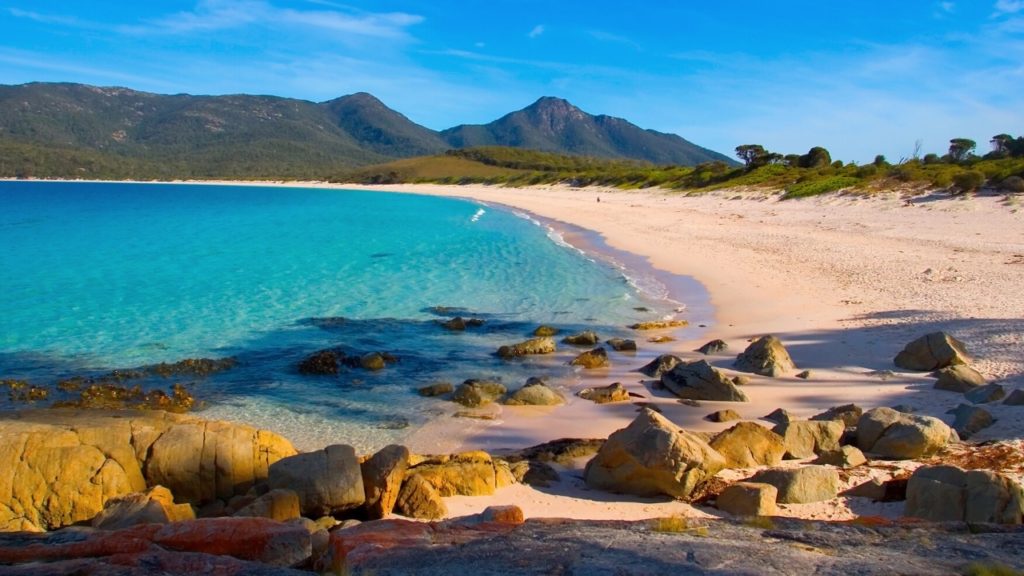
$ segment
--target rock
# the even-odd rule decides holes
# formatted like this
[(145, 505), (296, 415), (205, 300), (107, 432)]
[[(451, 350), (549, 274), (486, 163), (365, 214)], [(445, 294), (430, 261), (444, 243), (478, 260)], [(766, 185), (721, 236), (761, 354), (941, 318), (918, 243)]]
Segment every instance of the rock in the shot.
[(119, 411), (50, 409), (3, 413), (0, 417), (0, 490), (0, 530), (49, 530), (93, 519), (110, 498), (146, 490), (147, 486), (163, 485), (181, 501), (197, 505), (248, 490), (255, 483), (266, 478), (268, 464), (295, 451), (281, 436), (242, 425), (204, 420), (158, 411)]
[(778, 491), (776, 487), (765, 483), (743, 482), (737, 482), (726, 487), (719, 495), (716, 500), (716, 508), (735, 516), (770, 516), (777, 513), (776, 501), (778, 496)]
[(576, 394), (580, 397), (592, 401), (598, 404), (602, 404), (616, 402), (624, 402), (630, 400), (630, 396), (627, 390), (620, 383), (616, 382), (604, 387), (583, 389)]
[(446, 329), (452, 331), (464, 331), (468, 328), (482, 326), (485, 322), (484, 320), (476, 318), (464, 318), (460, 316), (457, 316), (447, 321), (441, 322), (441, 326)]
[(773, 377), (781, 376), (797, 368), (779, 339), (771, 335), (767, 335), (760, 338), (748, 346), (745, 351), (738, 355), (734, 365), (739, 370), (750, 372), (761, 375)]
[(1006, 405), (1017, 406), (1024, 405), (1024, 390), (1020, 389), (1015, 389), (1006, 397), (1002, 404)]
[(238, 517), (260, 517), (282, 522), (301, 517), (299, 496), (295, 491), (288, 489), (274, 489), (258, 497), (250, 503), (237, 511), (231, 516)]
[(867, 463), (867, 459), (861, 450), (853, 446), (845, 445), (836, 450), (822, 452), (813, 462), (813, 464), (824, 465), (830, 465), (842, 468), (853, 468)]
[(465, 381), (457, 387), (452, 397), (452, 400), (467, 407), (477, 407), (486, 405), (499, 400), (507, 391), (505, 387), (500, 383), (470, 379)]
[(641, 331), (662, 329), (688, 326), (689, 322), (685, 320), (671, 320), (667, 321), (649, 321), (636, 323), (628, 327), (632, 329)]
[(315, 352), (301, 361), (298, 366), (298, 370), (300, 374), (313, 375), (337, 375), (339, 371), (339, 352), (327, 349)]
[(384, 369), (386, 366), (385, 356), (377, 352), (370, 352), (359, 357), (359, 367), (365, 370), (374, 371), (378, 371)]
[(600, 341), (600, 339), (596, 332), (590, 331), (588, 330), (564, 337), (562, 342), (567, 344), (581, 346), (596, 346)]
[(742, 419), (741, 415), (731, 409), (727, 409), (723, 410), (719, 410), (711, 413), (706, 416), (705, 419), (712, 422), (727, 422)]
[(710, 446), (724, 457), (728, 468), (746, 468), (767, 465), (771, 466), (779, 464), (785, 451), (785, 447), (781, 436), (756, 423), (750, 422), (741, 422), (719, 434), (710, 442)]
[(444, 497), (459, 495), (469, 496), (492, 495), (496, 488), (496, 475), (494, 463), (488, 453), (480, 451), (471, 451), (443, 458), (428, 460), (424, 463), (418, 464), (407, 471), (407, 475), (418, 475), (426, 480)]
[(720, 339), (716, 339), (706, 343), (696, 350), (696, 351), (705, 355), (720, 354), (727, 351), (728, 347), (727, 343)]
[(908, 482), (905, 515), (936, 521), (959, 521), (1010, 524), (1021, 524), (1024, 511), (1024, 491), (1019, 484), (1003, 474), (985, 470), (974, 470), (966, 471), (953, 466), (924, 466), (914, 471)]
[(534, 460), (542, 462), (554, 462), (569, 468), (574, 467), (577, 459), (595, 455), (606, 439), (587, 439), (563, 438), (520, 450), (505, 457), (510, 460)]
[(452, 384), (448, 382), (440, 382), (432, 384), (419, 388), (417, 391), (420, 396), (427, 397), (434, 397), (450, 393), (455, 389)]
[(847, 490), (842, 494), (851, 497), (858, 497), (869, 498), (875, 501), (890, 502), (906, 500), (907, 483), (908, 479), (895, 479), (883, 480), (874, 478)]
[(866, 453), (873, 453), (886, 458), (905, 459), (912, 459), (934, 454), (949, 441), (952, 430), (938, 418), (901, 413), (889, 408), (880, 407), (865, 412), (859, 420), (857, 427), (857, 446)]
[(550, 406), (562, 404), (566, 401), (560, 394), (543, 383), (538, 381), (532, 383), (528, 382), (525, 386), (513, 393), (504, 403), (508, 405), (535, 405)]
[(838, 450), (845, 427), (841, 421), (833, 420), (811, 421), (803, 421), (795, 420), (787, 423), (779, 424), (773, 428), (774, 432), (783, 438), (785, 449), (785, 457), (791, 459), (800, 459), (811, 458), (822, 453)]
[(295, 455), (275, 462), (269, 469), (268, 483), (271, 489), (283, 488), (295, 490), (299, 497), (303, 516), (318, 517), (357, 508), (365, 502), (365, 494), (361, 470), (355, 451), (351, 446), (337, 444), (319, 450)]
[(368, 519), (373, 520), (383, 518), (392, 512), (407, 471), (409, 465), (410, 455), (409, 451), (406, 447), (399, 445), (387, 445), (361, 464), (361, 470), (365, 495), (365, 507)]
[(949, 412), (954, 415), (955, 419), (952, 427), (957, 433), (961, 439), (967, 439), (979, 431), (992, 425), (995, 421), (991, 414), (986, 410), (982, 408), (965, 404), (961, 404), (957, 407)]
[(703, 360), (690, 363), (678, 365), (668, 372), (662, 375), (661, 382), (666, 388), (681, 398), (699, 400), (724, 401), (734, 401), (743, 402), (748, 401), (746, 395), (736, 387), (732, 380), (721, 371), (713, 367)]
[(679, 428), (657, 413), (645, 409), (628, 427), (612, 433), (593, 459), (587, 464), (584, 475), (587, 485), (594, 489), (645, 496), (666, 495), (681, 499), (687, 499), (696, 488), (725, 467), (725, 459), (700, 438)]
[(982, 375), (972, 368), (964, 364), (957, 364), (945, 367), (939, 370), (936, 374), (938, 378), (934, 386), (935, 389), (944, 390), (963, 393), (985, 385), (986, 381)]
[(652, 337), (647, 339), (647, 342), (654, 343), (664, 343), (673, 342), (677, 339), (667, 335), (659, 335), (661, 336)]
[(554, 353), (556, 349), (555, 341), (549, 337), (539, 337), (515, 344), (502, 346), (497, 350), (497, 355), (502, 358), (512, 358), (527, 355), (540, 355)]
[(1006, 394), (1003, 386), (996, 384), (989, 384), (968, 391), (964, 395), (967, 400), (974, 404), (981, 404), (985, 403), (996, 402), (1004, 398)]
[(808, 370), (804, 370), (795, 375), (796, 378), (798, 378), (806, 380), (810, 378), (812, 373)]
[(309, 558), (312, 552), (310, 534), (304, 527), (261, 518), (250, 517), (246, 518), (233, 517), (201, 519), (169, 524), (157, 531), (153, 538), (154, 543), (168, 550), (185, 550), (217, 555), (225, 555), (275, 566), (293, 566)]
[(785, 423), (790, 422), (795, 420), (785, 409), (779, 408), (769, 414), (763, 417), (763, 419), (774, 422), (779, 423)]
[(172, 522), (195, 519), (195, 512), (189, 504), (175, 504), (171, 492), (162, 486), (156, 486), (146, 492), (129, 494), (113, 497), (107, 501), (103, 510), (91, 522), (93, 527), (106, 530), (117, 530), (140, 524), (166, 524)]
[(909, 370), (924, 371), (932, 371), (958, 364), (968, 364), (970, 359), (963, 343), (943, 332), (934, 332), (921, 337), (911, 342), (894, 358), (894, 362), (897, 367)]
[(602, 347), (598, 347), (581, 354), (571, 361), (569, 365), (580, 366), (586, 369), (592, 369), (609, 367), (610, 365), (606, 350)]
[(395, 505), (395, 512), (410, 518), (432, 520), (443, 518), (448, 515), (447, 507), (437, 490), (426, 479), (418, 475), (410, 475), (404, 482)]
[(836, 406), (832, 407), (825, 411), (811, 417), (810, 420), (817, 421), (839, 420), (848, 428), (856, 427), (858, 421), (863, 413), (863, 409), (855, 404), (845, 404), (847, 405)]
[(622, 352), (633, 352), (637, 351), (637, 345), (634, 339), (611, 338), (605, 342), (614, 350)]
[(561, 331), (557, 328), (545, 325), (541, 325), (533, 331), (533, 336), (538, 337), (551, 337), (556, 335)]
[(786, 469), (776, 468), (760, 471), (750, 478), (747, 482), (766, 483), (776, 487), (778, 491), (777, 503), (794, 504), (809, 503), (830, 500), (838, 496), (839, 482), (838, 472), (833, 468), (821, 466), (804, 466), (799, 468)]
[(652, 378), (660, 379), (662, 375), (671, 370), (676, 366), (685, 362), (680, 357), (669, 354), (660, 355), (644, 366), (639, 369), (641, 373)]
[(524, 460), (511, 464), (511, 471), (514, 477), (519, 483), (542, 487), (547, 487), (554, 483), (559, 482), (560, 477), (557, 471), (547, 463), (534, 460)]

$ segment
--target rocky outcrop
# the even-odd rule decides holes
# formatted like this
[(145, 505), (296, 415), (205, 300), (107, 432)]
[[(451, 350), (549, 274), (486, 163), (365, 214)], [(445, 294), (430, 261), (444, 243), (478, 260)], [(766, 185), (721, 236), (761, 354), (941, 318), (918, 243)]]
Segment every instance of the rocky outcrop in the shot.
[(595, 489), (646, 496), (666, 495), (685, 500), (692, 495), (695, 489), (727, 465), (725, 459), (698, 436), (682, 430), (654, 411), (645, 408), (628, 427), (612, 433), (593, 459), (587, 464), (584, 475), (587, 485)]
[(934, 385), (934, 389), (964, 393), (979, 387), (983, 386), (987, 383), (984, 377), (978, 372), (965, 364), (957, 364), (940, 369), (936, 373), (937, 379)]
[(620, 383), (616, 382), (604, 387), (583, 389), (576, 394), (580, 397), (601, 404), (617, 402), (625, 402), (630, 400), (630, 396), (627, 390)]
[(579, 346), (595, 346), (600, 342), (600, 338), (596, 332), (588, 330), (567, 336), (562, 339), (562, 342), (567, 344)]
[(605, 368), (611, 365), (606, 351), (603, 347), (598, 347), (591, 350), (580, 354), (570, 362), (570, 365), (579, 366), (585, 369)]
[(260, 517), (282, 522), (299, 518), (301, 514), (301, 506), (299, 496), (295, 491), (288, 489), (275, 489), (256, 497), (253, 501), (236, 511), (232, 516), (239, 517)]
[(614, 350), (621, 352), (633, 352), (637, 351), (637, 345), (634, 339), (611, 338), (605, 342)]
[(103, 510), (91, 521), (92, 527), (108, 530), (117, 530), (140, 524), (160, 524), (195, 519), (195, 513), (190, 504), (175, 504), (171, 491), (161, 486), (156, 486), (145, 492), (128, 494), (108, 499)]
[(403, 484), (397, 499), (394, 510), (398, 513), (410, 518), (432, 520), (443, 518), (448, 515), (448, 510), (440, 494), (427, 480), (420, 476), (410, 476)]
[(880, 407), (868, 411), (859, 419), (857, 429), (857, 445), (864, 452), (876, 454), (884, 458), (905, 459), (912, 459), (933, 454), (946, 445), (953, 431), (939, 419), (931, 417), (901, 413), (890, 408)]
[(770, 466), (779, 464), (782, 459), (785, 449), (782, 437), (770, 430), (758, 424), (751, 422), (741, 422), (715, 436), (709, 445), (724, 457), (728, 468), (745, 468), (766, 465)]
[(365, 494), (365, 508), (368, 519), (377, 519), (386, 517), (393, 509), (406, 474), (409, 465), (410, 455), (409, 451), (406, 447), (398, 445), (390, 445), (383, 448), (361, 464), (361, 469)]
[(898, 367), (909, 370), (922, 371), (931, 371), (959, 364), (968, 364), (970, 358), (963, 343), (944, 332), (934, 332), (921, 337), (909, 343), (894, 359), (894, 364)]
[(665, 354), (659, 356), (644, 366), (639, 369), (641, 373), (652, 378), (660, 379), (663, 375), (684, 362), (680, 357), (669, 354)]
[(778, 494), (777, 503), (794, 504), (809, 503), (834, 499), (838, 495), (839, 483), (839, 475), (835, 469), (823, 466), (804, 466), (799, 468), (784, 469), (778, 468), (760, 471), (748, 480), (749, 482), (769, 484), (776, 487)]
[(688, 326), (689, 322), (685, 320), (669, 320), (665, 321), (648, 321), (636, 323), (628, 327), (639, 331), (656, 330), (670, 328), (675, 328)]
[(300, 374), (311, 375), (337, 375), (339, 371), (340, 356), (335, 350), (326, 349), (315, 352), (301, 361), (298, 366), (298, 370)]
[(515, 344), (502, 346), (497, 350), (497, 355), (502, 358), (512, 358), (527, 355), (540, 355), (554, 353), (556, 349), (555, 341), (549, 337), (538, 337)]
[(661, 376), (661, 383), (669, 390), (682, 399), (744, 402), (748, 400), (745, 394), (737, 388), (732, 379), (703, 360), (678, 365)]
[(965, 470), (952, 466), (926, 466), (918, 469), (912, 474), (908, 482), (905, 515), (937, 521), (959, 521), (1010, 524), (1021, 524), (1024, 511), (1024, 490), (1019, 484), (1003, 474), (985, 470)]
[(180, 501), (198, 505), (216, 498), (227, 499), (266, 479), (269, 465), (296, 452), (289, 442), (273, 433), (238, 424), (203, 420), (162, 412), (43, 410), (3, 414), (0, 418), (0, 470), (7, 471), (0, 475), (0, 530), (47, 530), (93, 519), (110, 499), (160, 485), (169, 489)]
[(408, 477), (417, 476), (427, 481), (443, 497), (459, 495), (468, 496), (493, 495), (498, 483), (495, 463), (487, 452), (472, 451), (453, 455), (433, 457), (407, 470)]
[(768, 483), (738, 482), (726, 487), (718, 496), (715, 504), (718, 509), (736, 516), (770, 516), (777, 513), (777, 505), (778, 491), (776, 487)]
[(697, 349), (696, 351), (705, 355), (720, 354), (725, 352), (728, 350), (728, 346), (726, 342), (720, 339), (716, 339), (706, 343)]
[(360, 507), (366, 500), (360, 464), (354, 450), (350, 445), (330, 445), (320, 450), (295, 455), (277, 461), (269, 468), (268, 485), (273, 489), (292, 489), (298, 494), (303, 516), (316, 518)]
[(798, 459), (811, 458), (823, 453), (838, 450), (845, 427), (842, 421), (834, 420), (806, 421), (795, 420), (785, 423), (779, 424), (773, 428), (774, 432), (783, 438), (785, 449), (785, 457), (791, 459)]
[(512, 394), (505, 400), (505, 404), (510, 405), (535, 405), (550, 406), (562, 404), (565, 402), (564, 398), (557, 392), (549, 387), (541, 381), (540, 380), (530, 381), (523, 387)]
[(772, 335), (766, 335), (755, 341), (747, 347), (745, 351), (738, 355), (733, 367), (739, 370), (772, 377), (782, 376), (796, 369), (795, 365), (786, 349), (778, 338)]
[(507, 391), (504, 385), (496, 382), (484, 381), (471, 379), (465, 381), (457, 387), (452, 396), (452, 400), (467, 407), (477, 407), (489, 404), (498, 401)]

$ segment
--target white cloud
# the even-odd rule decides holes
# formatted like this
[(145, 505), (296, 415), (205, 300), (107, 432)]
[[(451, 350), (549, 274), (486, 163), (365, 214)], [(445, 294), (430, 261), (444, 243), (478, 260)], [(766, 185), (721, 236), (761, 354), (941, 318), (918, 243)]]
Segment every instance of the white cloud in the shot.
[(955, 12), (956, 6), (955, 2), (949, 1), (944, 1), (939, 3), (939, 8), (942, 12), (950, 14)]
[(545, 31), (545, 26), (541, 24), (537, 24), (528, 34), (528, 38), (536, 38), (542, 35)]
[(1007, 14), (1015, 14), (1024, 9), (1024, 0), (997, 0), (994, 7), (995, 11), (994, 16), (997, 16)]

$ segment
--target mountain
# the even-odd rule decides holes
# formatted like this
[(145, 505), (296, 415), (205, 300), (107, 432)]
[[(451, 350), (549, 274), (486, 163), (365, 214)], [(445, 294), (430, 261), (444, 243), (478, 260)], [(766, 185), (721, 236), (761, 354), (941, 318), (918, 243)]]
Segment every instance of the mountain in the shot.
[(731, 164), (735, 161), (721, 154), (696, 145), (676, 135), (643, 129), (623, 119), (604, 115), (594, 116), (582, 111), (564, 99), (543, 96), (532, 105), (484, 125), (462, 125), (442, 131), (441, 136), (454, 148), (466, 148), (482, 146), (504, 146), (599, 157), (645, 160), (657, 164), (673, 164), (690, 166), (711, 161), (721, 161)]
[(529, 107), (484, 126), (461, 126), (438, 133), (415, 123), (367, 93), (357, 93), (321, 103), (262, 95), (195, 96), (186, 94), (162, 95), (121, 88), (65, 83), (34, 83), (0, 87), (0, 176), (169, 179), (182, 178), (260, 178), (323, 179), (355, 168), (409, 157), (435, 155), (452, 148), (493, 144), (610, 158), (632, 158), (657, 163), (690, 165), (709, 160), (731, 160), (674, 136), (641, 129), (621, 119), (587, 114), (563, 100), (545, 97)]

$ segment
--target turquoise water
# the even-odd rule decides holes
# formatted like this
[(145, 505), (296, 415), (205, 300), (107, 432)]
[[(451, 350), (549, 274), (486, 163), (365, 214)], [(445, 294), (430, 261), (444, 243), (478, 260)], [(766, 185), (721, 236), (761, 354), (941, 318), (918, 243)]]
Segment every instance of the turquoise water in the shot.
[[(622, 270), (599, 262), (558, 241), (547, 227), (514, 213), (460, 200), (373, 192), (238, 186), (13, 182), (0, 182), (0, 378), (24, 378), (38, 383), (193, 357), (236, 357), (240, 366), (207, 378), (182, 381), (207, 405), (204, 415), (242, 420), (281, 431), (301, 446), (331, 439), (369, 449), (397, 440), (431, 418), (445, 415), (450, 403), (419, 398), (413, 388), (442, 379), (457, 383), (467, 378), (498, 378), (514, 389), (531, 374), (571, 379), (573, 373), (560, 362), (538, 359), (508, 362), (493, 357), (497, 345), (523, 340), (538, 323), (552, 323), (567, 329), (596, 328), (603, 337), (631, 336), (625, 324), (669, 315), (677, 303), (661, 299), (656, 286), (641, 293)], [(299, 376), (295, 366), (306, 355), (325, 347), (339, 347), (349, 353), (387, 351), (401, 360), (381, 372), (347, 370), (337, 377)], [(435, 306), (456, 307), (487, 322), (482, 329), (453, 334), (439, 327)]]

